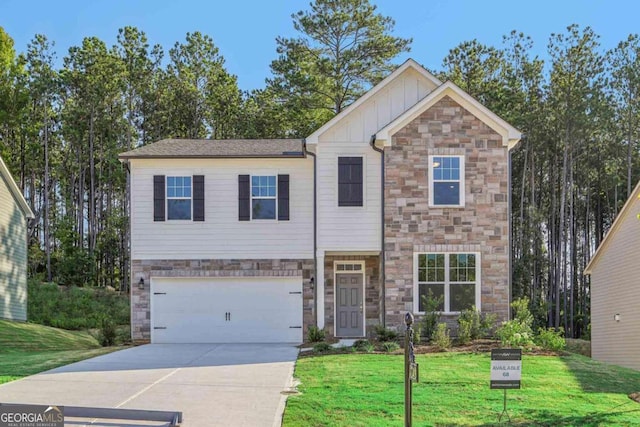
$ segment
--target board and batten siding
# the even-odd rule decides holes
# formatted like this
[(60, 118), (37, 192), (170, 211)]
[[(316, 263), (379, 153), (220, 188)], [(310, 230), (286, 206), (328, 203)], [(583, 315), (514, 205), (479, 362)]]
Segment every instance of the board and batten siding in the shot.
[(319, 142), (337, 142), (368, 143), (372, 135), (403, 113), (427, 95), (435, 88), (434, 84), (416, 71), (409, 68), (402, 73), (387, 86), (382, 89), (356, 108), (319, 136)]
[[(132, 259), (296, 259), (313, 258), (313, 159), (131, 159), (131, 207)], [(286, 221), (272, 220), (238, 221), (238, 175), (273, 175), (289, 174), (290, 219)], [(201, 222), (174, 220), (154, 221), (153, 202), (153, 175), (178, 176), (204, 175), (205, 199), (205, 220)]]
[[(592, 358), (597, 360), (640, 370), (640, 336), (637, 329), (640, 324), (640, 218), (640, 201), (636, 197), (629, 208), (625, 211), (620, 223), (608, 240), (591, 272), (591, 312)], [(614, 317), (617, 313), (620, 317), (619, 323)]]
[(25, 321), (27, 317), (27, 219), (9, 189), (4, 177), (0, 174), (0, 318)]
[[(328, 251), (380, 251), (381, 247), (381, 161), (380, 154), (372, 149), (370, 145), (371, 138), (377, 131), (396, 118), (427, 95), (435, 88), (434, 83), (413, 69), (408, 68), (387, 85), (349, 113), (319, 136), (317, 145), (318, 171), (318, 249)], [(363, 156), (363, 207), (338, 207), (338, 160), (339, 156)]]

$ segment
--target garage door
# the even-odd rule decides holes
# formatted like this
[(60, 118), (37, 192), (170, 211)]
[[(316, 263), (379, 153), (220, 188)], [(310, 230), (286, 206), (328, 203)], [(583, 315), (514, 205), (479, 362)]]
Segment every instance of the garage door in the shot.
[(151, 342), (156, 343), (239, 343), (302, 342), (302, 278), (259, 278), (181, 279), (151, 278)]

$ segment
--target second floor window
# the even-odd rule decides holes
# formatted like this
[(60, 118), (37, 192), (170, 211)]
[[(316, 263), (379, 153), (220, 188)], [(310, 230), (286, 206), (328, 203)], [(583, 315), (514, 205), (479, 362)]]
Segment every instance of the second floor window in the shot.
[(464, 156), (429, 156), (430, 166), (430, 171), (429, 202), (431, 206), (444, 206), (459, 207), (464, 206)]
[(168, 176), (166, 181), (167, 217), (168, 220), (191, 220), (192, 214), (192, 176)]
[(251, 183), (252, 215), (252, 219), (276, 219), (277, 205), (276, 207), (277, 198), (276, 176), (251, 176)]

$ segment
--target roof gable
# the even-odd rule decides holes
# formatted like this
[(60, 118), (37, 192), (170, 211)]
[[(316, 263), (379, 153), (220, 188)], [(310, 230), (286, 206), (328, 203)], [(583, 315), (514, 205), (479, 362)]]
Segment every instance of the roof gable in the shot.
[(391, 146), (391, 140), (392, 136), (434, 105), (447, 95), (492, 129), (502, 136), (504, 145), (511, 149), (517, 146), (522, 134), (515, 128), (501, 118), (465, 92), (451, 81), (447, 81), (401, 115), (381, 129), (376, 134), (376, 141), (386, 146)]
[(35, 217), (32, 211), (26, 201), (23, 195), (9, 171), (6, 165), (0, 156), (0, 176), (4, 178), (4, 182), (6, 182), (9, 190), (18, 204), (21, 208), (26, 218), (31, 218), (31, 219)]
[[(593, 269), (601, 256), (606, 250), (607, 247), (615, 234), (621, 225), (631, 212), (635, 203), (640, 203), (640, 181), (639, 181), (628, 200), (626, 202), (614, 221), (610, 229), (592, 257), (585, 269), (583, 274), (590, 275)], [(640, 229), (640, 220), (638, 220), (638, 224)]]
[(346, 108), (306, 138), (307, 144), (317, 144), (321, 135), (325, 133), (344, 119), (366, 102), (391, 84), (406, 71), (410, 69), (414, 71), (430, 85), (434, 88), (439, 86), (443, 83), (415, 61), (413, 59), (409, 59), (400, 66), (380, 82)]

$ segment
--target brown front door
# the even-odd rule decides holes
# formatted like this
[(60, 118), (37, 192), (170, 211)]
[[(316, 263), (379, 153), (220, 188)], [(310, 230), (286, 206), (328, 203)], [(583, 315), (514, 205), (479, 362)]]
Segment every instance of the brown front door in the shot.
[(362, 337), (364, 334), (363, 321), (363, 300), (362, 296), (363, 280), (362, 274), (358, 273), (340, 273), (336, 275), (337, 284), (336, 289), (336, 335), (339, 337)]

